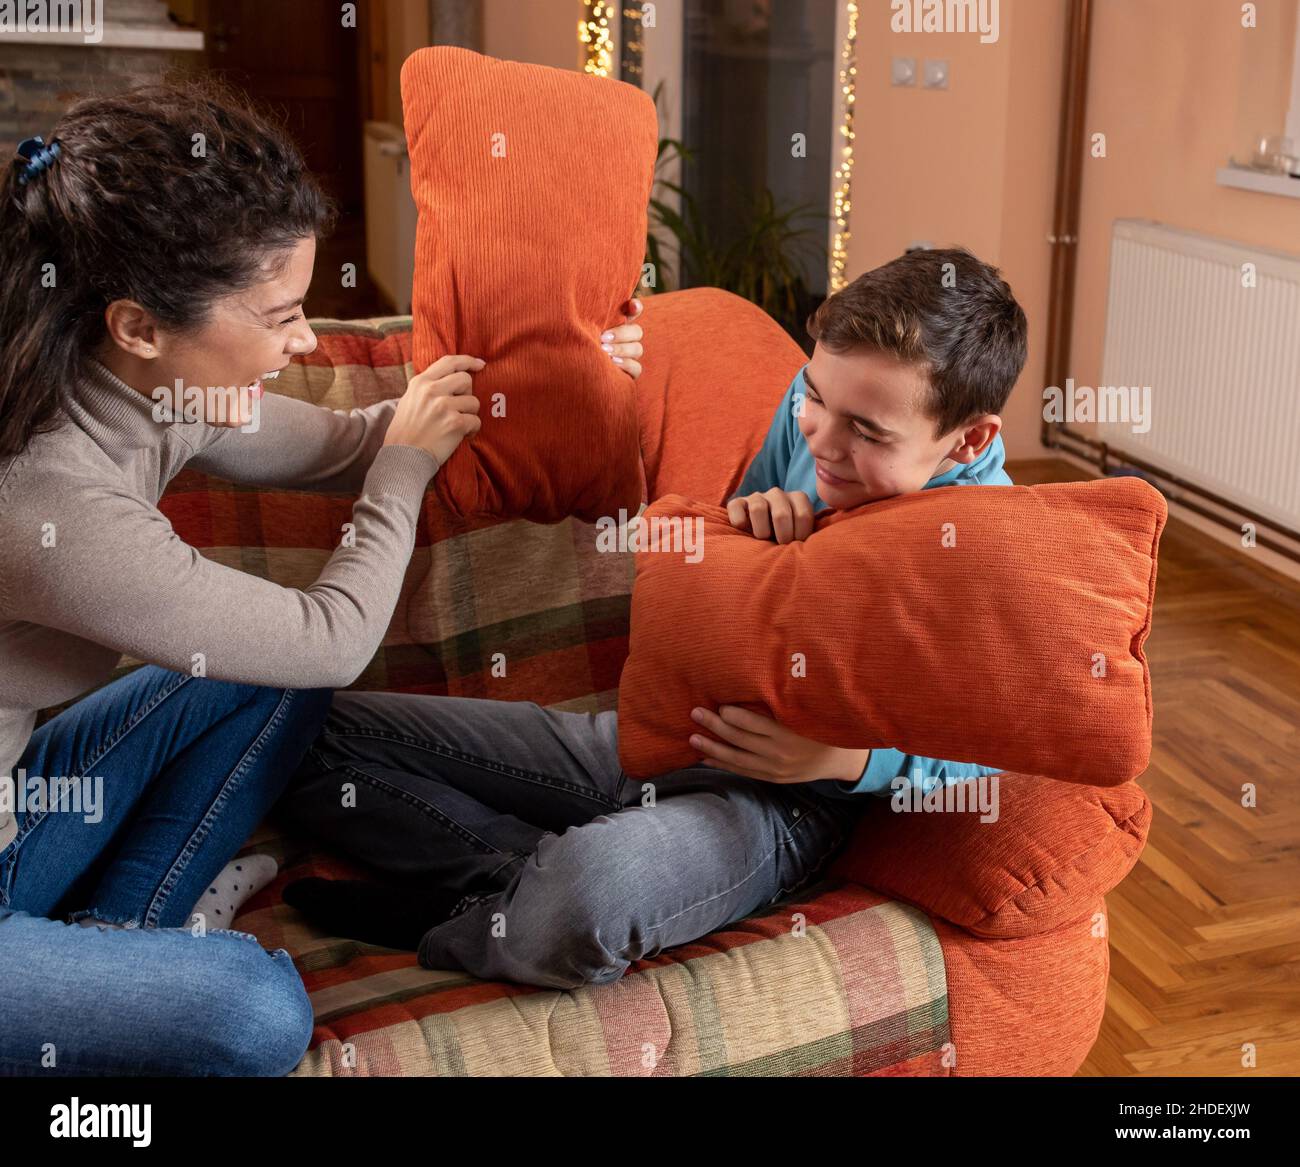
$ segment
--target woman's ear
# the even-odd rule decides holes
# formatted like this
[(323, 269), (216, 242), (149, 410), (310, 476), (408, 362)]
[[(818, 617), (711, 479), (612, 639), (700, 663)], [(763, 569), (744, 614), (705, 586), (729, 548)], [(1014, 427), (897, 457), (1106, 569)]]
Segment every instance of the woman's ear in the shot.
[(152, 315), (137, 302), (130, 300), (115, 300), (105, 308), (105, 326), (111, 343), (124, 352), (142, 359), (154, 359), (159, 353), (158, 327)]

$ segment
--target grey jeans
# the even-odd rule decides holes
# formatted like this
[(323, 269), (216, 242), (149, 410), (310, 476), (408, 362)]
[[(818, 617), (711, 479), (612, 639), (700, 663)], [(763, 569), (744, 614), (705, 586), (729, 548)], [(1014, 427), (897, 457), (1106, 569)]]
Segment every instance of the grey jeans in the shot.
[(384, 693), (337, 693), (326, 723), (278, 804), (280, 821), (406, 884), (464, 891), (452, 917), (430, 928), (419, 949), (420, 963), (429, 968), (459, 968), (480, 977), (562, 988), (616, 980), (634, 961), (701, 937), (802, 889), (816, 879), (847, 840), (863, 804), (823, 796), (803, 784), (774, 784), (699, 766), (645, 781), (629, 778), (618, 763), (616, 713), (586, 714), (554, 711), (532, 703)]

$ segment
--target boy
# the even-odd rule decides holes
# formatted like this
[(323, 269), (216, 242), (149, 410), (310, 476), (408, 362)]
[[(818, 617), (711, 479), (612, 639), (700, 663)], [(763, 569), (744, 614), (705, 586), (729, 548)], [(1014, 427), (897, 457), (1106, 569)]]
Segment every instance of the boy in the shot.
[[(840, 750), (793, 734), (775, 721), (732, 706), (694, 711), (701, 764), (642, 783), (628, 780), (617, 762), (617, 713), (565, 714), (530, 703), (380, 693), (338, 693), (326, 724), (279, 806), (286, 822), (410, 883), (393, 889), (352, 881), (302, 880), (285, 889), (285, 899), (331, 933), (417, 950), (422, 965), (558, 988), (616, 980), (632, 962), (719, 929), (812, 883), (847, 840), (867, 793), (884, 793), (899, 776), (927, 784), (994, 772), (988, 767), (909, 757), (894, 750)], [(814, 512), (953, 483), (1006, 483), (999, 414), (1026, 360), (1025, 315), (996, 271), (963, 250), (912, 252), (861, 277), (821, 306), (808, 325), (818, 343), (812, 360), (794, 379), (728, 511), (734, 526), (779, 543), (809, 537)], [(355, 800), (340, 798), (345, 783), (355, 789)]]
[[(815, 513), (829, 507), (842, 510), (894, 495), (953, 484), (1009, 485), (999, 414), (1026, 360), (1025, 315), (996, 271), (964, 250), (913, 251), (863, 276), (826, 301), (808, 324), (817, 343), (812, 359), (794, 379), (774, 417), (765, 442), (727, 507), (733, 525), (781, 543), (809, 537)], [(995, 773), (987, 767), (903, 755), (897, 750), (852, 751), (823, 746), (782, 730), (778, 722), (726, 705), (718, 713), (695, 711), (696, 721), (732, 748), (694, 737), (691, 744), (730, 771), (769, 781), (808, 781), (807, 775), (825, 770), (830, 780), (813, 781), (812, 788), (832, 797), (854, 797), (864, 793), (890, 794), (893, 779), (905, 776), (927, 790), (936, 783)]]

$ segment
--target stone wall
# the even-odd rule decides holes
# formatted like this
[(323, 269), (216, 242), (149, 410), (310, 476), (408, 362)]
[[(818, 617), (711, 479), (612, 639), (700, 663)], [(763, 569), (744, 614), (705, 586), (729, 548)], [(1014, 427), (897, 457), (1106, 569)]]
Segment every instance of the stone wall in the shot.
[[(101, 44), (66, 46), (9, 40), (0, 32), (0, 150), (5, 158), (12, 155), (21, 139), (38, 134), (48, 139), (59, 114), (81, 96), (113, 92), (139, 84), (160, 79), (171, 70), (185, 71), (202, 65), (202, 53), (107, 47)], [(105, 25), (119, 27), (171, 29), (178, 27), (168, 20), (167, 5), (160, 0), (104, 0)]]

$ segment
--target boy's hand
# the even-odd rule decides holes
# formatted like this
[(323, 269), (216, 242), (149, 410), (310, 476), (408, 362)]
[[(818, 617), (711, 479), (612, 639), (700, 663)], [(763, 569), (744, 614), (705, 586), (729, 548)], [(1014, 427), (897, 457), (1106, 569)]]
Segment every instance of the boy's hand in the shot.
[(692, 711), (693, 720), (724, 741), (719, 742), (700, 734), (690, 736), (690, 745), (707, 757), (702, 764), (760, 780), (778, 783), (796, 783), (827, 779), (855, 782), (860, 778), (870, 757), (871, 750), (853, 750), (828, 746), (799, 736), (772, 719), (737, 706), (722, 705), (716, 714), (698, 707)]
[(623, 304), (621, 310), (628, 322), (610, 329), (601, 335), (602, 348), (608, 353), (615, 364), (635, 378), (639, 378), (642, 368), (639, 359), (643, 354), (643, 329), (639, 324), (631, 323), (642, 313), (643, 305), (639, 299), (633, 299)]
[(733, 527), (749, 531), (758, 539), (775, 539), (778, 544), (787, 544), (796, 540), (805, 540), (812, 534), (814, 526), (814, 512), (812, 500), (802, 491), (787, 492), (777, 487), (766, 491), (732, 499), (727, 504), (728, 516)]

